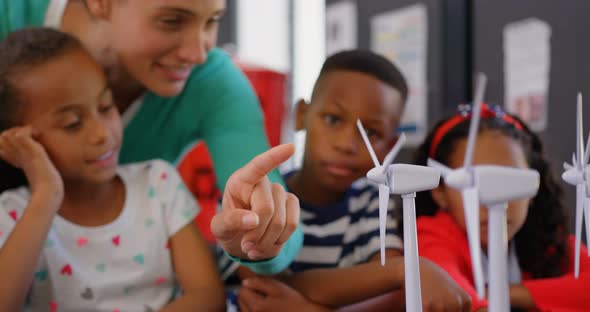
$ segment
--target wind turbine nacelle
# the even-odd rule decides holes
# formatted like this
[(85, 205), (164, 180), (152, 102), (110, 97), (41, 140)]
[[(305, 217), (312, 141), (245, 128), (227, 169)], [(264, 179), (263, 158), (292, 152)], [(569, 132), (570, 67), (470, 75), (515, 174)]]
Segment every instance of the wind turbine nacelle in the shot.
[(377, 167), (373, 168), (366, 174), (367, 179), (375, 183), (380, 184), (386, 184), (386, 180), (387, 178), (382, 166)]
[(390, 181), (390, 193), (395, 194), (402, 195), (434, 189), (439, 185), (440, 177), (440, 171), (434, 168), (423, 166), (404, 164), (393, 164), (388, 168)]
[(479, 192), (479, 198), (481, 203), (485, 205), (496, 205), (509, 202), (515, 200), (530, 198), (534, 197), (538, 190), (540, 182), (540, 176), (537, 171), (529, 169), (521, 169), (501, 166), (487, 165), (483, 165), (473, 167), (476, 173), (477, 185)]
[(460, 190), (473, 186), (473, 182), (472, 175), (470, 171), (464, 168), (452, 170), (444, 177), (445, 181), (445, 184), (455, 189)]
[(586, 175), (586, 173), (582, 173), (578, 168), (574, 167), (565, 171), (562, 175), (562, 179), (569, 184), (574, 186), (580, 184), (584, 183), (584, 175)]

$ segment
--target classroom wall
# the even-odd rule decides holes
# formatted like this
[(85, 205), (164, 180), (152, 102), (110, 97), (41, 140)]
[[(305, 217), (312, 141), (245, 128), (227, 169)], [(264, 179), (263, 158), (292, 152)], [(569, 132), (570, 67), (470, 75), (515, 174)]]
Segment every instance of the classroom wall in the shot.
[[(551, 28), (550, 47), (551, 51), (548, 96), (548, 121), (547, 128), (540, 132), (555, 173), (560, 177), (563, 170), (562, 165), (564, 161), (571, 163), (572, 154), (575, 150), (576, 93), (581, 90), (586, 96), (584, 115), (584, 135), (586, 140), (590, 126), (590, 65), (586, 57), (590, 54), (590, 43), (586, 38), (590, 23), (587, 17), (590, 10), (590, 1), (582, 0), (565, 0), (561, 1), (545, 0), (475, 0), (473, 8), (473, 41), (472, 50), (475, 70), (482, 71), (488, 75), (489, 81), (487, 99), (492, 102), (500, 103), (504, 102), (505, 87), (504, 82), (503, 29), (507, 24), (528, 18), (535, 17), (548, 23)], [(567, 207), (573, 216), (575, 209), (575, 188), (562, 182), (565, 193)]]

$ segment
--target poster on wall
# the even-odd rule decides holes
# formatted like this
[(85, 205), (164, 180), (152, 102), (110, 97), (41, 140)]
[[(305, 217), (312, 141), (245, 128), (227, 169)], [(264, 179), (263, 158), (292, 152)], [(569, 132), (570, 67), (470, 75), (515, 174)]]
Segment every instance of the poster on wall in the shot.
[(509, 112), (518, 116), (526, 122), (533, 131), (542, 131), (547, 128), (548, 110), (548, 96), (551, 50), (550, 44), (551, 28), (547, 22), (534, 18), (530, 18), (505, 25), (503, 32), (505, 109)]
[(331, 4), (326, 6), (326, 55), (328, 56), (340, 51), (344, 50), (357, 48), (357, 31), (358, 27), (357, 14), (357, 7), (355, 1), (350, 0), (348, 1), (343, 1)]
[(410, 6), (379, 14), (373, 17), (370, 22), (371, 32), (371, 49), (375, 52), (383, 55), (398, 66), (408, 82), (409, 88), (409, 95), (406, 107), (399, 130), (406, 133), (409, 145), (416, 146), (422, 142), (427, 132), (427, 50), (428, 24), (427, 9), (423, 3)]

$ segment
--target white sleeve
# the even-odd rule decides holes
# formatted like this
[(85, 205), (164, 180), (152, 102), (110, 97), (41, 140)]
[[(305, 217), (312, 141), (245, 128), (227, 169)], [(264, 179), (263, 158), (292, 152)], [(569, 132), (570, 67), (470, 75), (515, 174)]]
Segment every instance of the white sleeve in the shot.
[(29, 202), (30, 194), (26, 187), (21, 187), (21, 188), (6, 191), (0, 195), (0, 250), (10, 234), (13, 230), (18, 221), (22, 216), (23, 213)]
[(194, 221), (200, 209), (194, 197), (186, 187), (175, 167), (168, 163), (163, 161), (158, 160), (153, 162), (152, 171), (149, 178), (159, 180), (154, 182), (158, 186), (156, 194), (160, 197), (161, 207), (164, 211), (165, 221), (169, 237), (173, 236), (177, 232), (189, 223)]

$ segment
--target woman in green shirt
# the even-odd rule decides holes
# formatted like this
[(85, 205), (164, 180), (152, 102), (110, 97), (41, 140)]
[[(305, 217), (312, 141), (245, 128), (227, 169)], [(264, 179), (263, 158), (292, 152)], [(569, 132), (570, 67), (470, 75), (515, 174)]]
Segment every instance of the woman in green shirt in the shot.
[(260, 176), (257, 164), (268, 163), (264, 156), (257, 161), (246, 165), (252, 158), (268, 149), (263, 127), (262, 116), (256, 97), (247, 80), (226, 54), (215, 47), (219, 20), (225, 11), (225, 0), (0, 0), (0, 39), (12, 30), (32, 26), (45, 26), (57, 28), (79, 38), (107, 71), (115, 99), (125, 124), (124, 143), (120, 157), (121, 164), (157, 158), (176, 163), (189, 146), (199, 140), (204, 140), (211, 154), (218, 185), (224, 191), (222, 211), (217, 214), (212, 223), (212, 230), (220, 244), (229, 255), (258, 273), (271, 274), (278, 273), (288, 266), (301, 246), (302, 234), (298, 228), (299, 206), (290, 194), (286, 195), (283, 189), (268, 182), (283, 183), (276, 170), (265, 176)]

